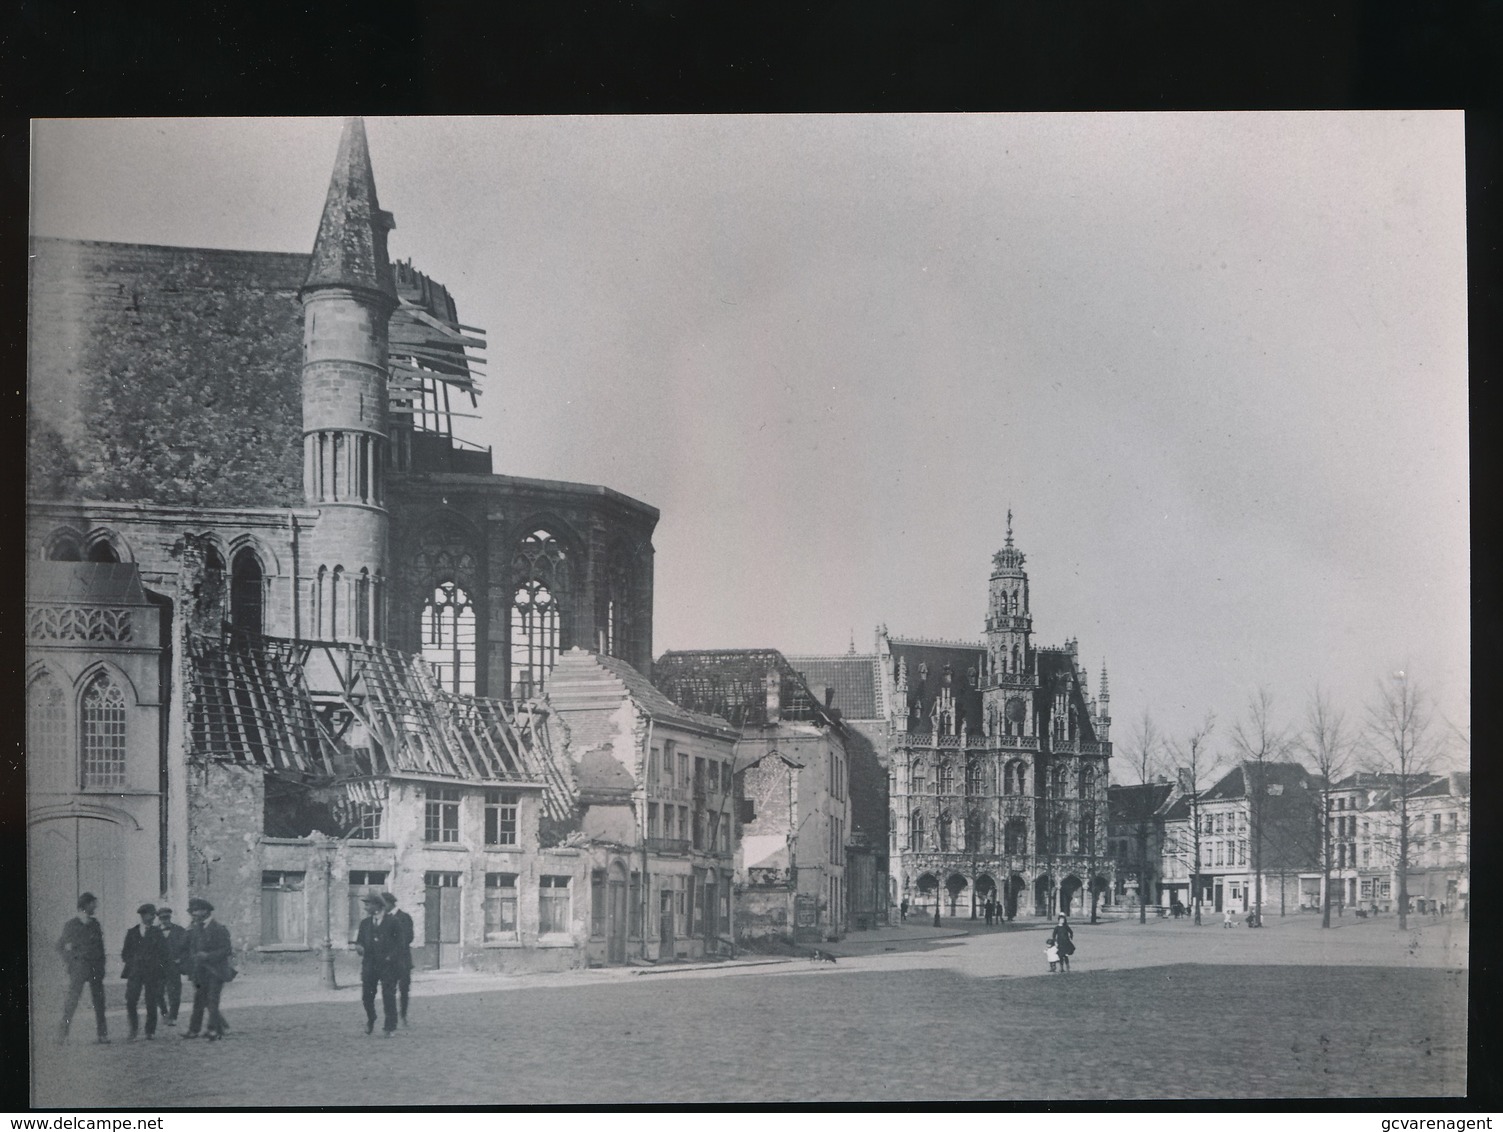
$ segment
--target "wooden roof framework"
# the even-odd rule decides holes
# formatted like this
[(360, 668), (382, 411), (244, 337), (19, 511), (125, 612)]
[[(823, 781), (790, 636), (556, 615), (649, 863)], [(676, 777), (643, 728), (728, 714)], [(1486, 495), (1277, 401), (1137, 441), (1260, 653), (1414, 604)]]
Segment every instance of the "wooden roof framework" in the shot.
[[(543, 785), (545, 810), (553, 819), (566, 820), (573, 811), (574, 785), (553, 750), (546, 708), (531, 704), (516, 708), (504, 701), (451, 693), (440, 688), (427, 664), (419, 658), (383, 646), (360, 642), (318, 642), (238, 635), (217, 639), (190, 634), (188, 644), (190, 667), (189, 725), (192, 754), (199, 758), (255, 764), (269, 770), (329, 781), (406, 773), (483, 782), (535, 782)], [(305, 674), (314, 649), (323, 651), (340, 683), (339, 701), (350, 719), (363, 725), (370, 747), (350, 748), (348, 725), (337, 731), (322, 719)]]

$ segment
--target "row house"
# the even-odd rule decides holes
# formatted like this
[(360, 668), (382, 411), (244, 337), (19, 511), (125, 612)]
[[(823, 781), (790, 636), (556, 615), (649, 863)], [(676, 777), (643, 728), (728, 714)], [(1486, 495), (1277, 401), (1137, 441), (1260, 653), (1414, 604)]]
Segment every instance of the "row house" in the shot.
[(592, 963), (661, 962), (729, 954), (735, 936), (734, 855), (739, 841), (734, 787), (737, 733), (724, 719), (683, 708), (665, 696), (635, 668), (614, 657), (572, 648), (560, 656), (550, 678), (548, 701), (568, 736), (569, 761), (578, 789), (578, 833), (571, 841), (587, 855), (591, 876), (591, 931), (587, 949)]
[[(774, 649), (670, 651), (654, 664), (654, 681), (662, 693), (685, 709), (717, 715), (736, 727), (734, 774), (742, 809), (736, 871), (737, 925), (741, 938), (776, 936), (798, 939), (834, 939), (846, 934), (850, 920), (851, 789), (846, 726), (825, 697), (817, 697), (787, 659)], [(863, 899), (868, 906), (875, 898), (868, 891)]]
[(888, 791), (888, 721), (880, 699), (882, 664), (877, 654), (856, 654), (854, 637), (847, 652), (839, 655), (790, 655), (786, 658), (808, 688), (813, 703), (822, 703), (843, 724), (850, 807), (850, 830), (846, 852), (847, 911), (850, 930), (867, 930), (888, 922), (895, 914), (896, 892), (890, 869), (891, 821)]
[(1183, 794), (1161, 777), (1148, 783), (1108, 786), (1108, 811), (1107, 852), (1115, 867), (1115, 883), (1104, 902), (1136, 909), (1140, 904), (1163, 905), (1187, 897), (1188, 887), (1181, 858), (1176, 849), (1183, 834)]
[(251, 961), (288, 963), (328, 948), (342, 964), (359, 964), (352, 950), (365, 893), (390, 890), (414, 917), (414, 959), (420, 967), (483, 970), (552, 970), (580, 965), (593, 922), (582, 892), (588, 881), (587, 860), (567, 835), (577, 789), (566, 763), (554, 753), (545, 704), (512, 704), (444, 692), (423, 660), (382, 646), (235, 637), (187, 641), (190, 891), (206, 895)]
[[(1398, 901), (1399, 791), (1407, 785), (1406, 807), (1409, 824), (1406, 887), (1413, 911), (1423, 912), (1442, 904), (1452, 908), (1469, 901), (1470, 821), (1470, 773), (1418, 774), (1405, 780), (1396, 775), (1355, 772), (1332, 787), (1330, 816), (1332, 903), (1338, 907), (1352, 906), (1390, 911)], [(1308, 905), (1320, 907), (1320, 876), (1311, 876), (1302, 881)]]
[[(1190, 891), (1191, 898), (1219, 913), (1229, 908), (1244, 913), (1260, 901), (1265, 913), (1276, 904), (1281, 913), (1299, 908), (1304, 877), (1320, 866), (1320, 799), (1324, 781), (1296, 762), (1243, 762), (1238, 764), (1198, 797), (1194, 810), (1200, 829), (1199, 891)], [(1183, 845), (1187, 841), (1182, 832), (1177, 840)]]

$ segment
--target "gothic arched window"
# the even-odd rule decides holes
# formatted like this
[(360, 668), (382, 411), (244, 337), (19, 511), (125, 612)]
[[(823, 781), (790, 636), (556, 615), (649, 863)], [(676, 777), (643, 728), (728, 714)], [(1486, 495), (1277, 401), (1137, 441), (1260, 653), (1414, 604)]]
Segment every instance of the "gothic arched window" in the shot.
[(310, 619), (314, 630), (313, 635), (316, 639), (325, 636), (325, 620), (327, 604), (327, 568), (321, 565), (312, 583)]
[(948, 852), (951, 847), (951, 817), (947, 811), (941, 813), (937, 824), (939, 846), (940, 852)]
[(78, 536), (65, 530), (54, 534), (50, 539), (46, 549), (46, 559), (54, 561), (62, 561), (77, 562), (83, 560), (82, 546)]
[(331, 576), (331, 585), (328, 599), (329, 619), (329, 638), (337, 640), (342, 627), (348, 633), (348, 613), (346, 605), (345, 582), (345, 573), (342, 565), (336, 565)]
[(950, 760), (946, 759), (940, 762), (938, 768), (938, 792), (942, 794), (953, 794), (955, 790), (955, 769), (953, 764)]
[(922, 851), (925, 847), (924, 843), (925, 835), (925, 824), (923, 812), (916, 810), (910, 815), (909, 848), (915, 851)]
[(1021, 855), (1027, 853), (1027, 825), (1025, 819), (1015, 818), (1008, 821), (1004, 828), (1004, 852), (1011, 855)]
[(1084, 765), (1081, 770), (1079, 791), (1081, 799), (1091, 799), (1094, 795), (1095, 769), (1092, 765)]
[(973, 811), (968, 811), (965, 817), (964, 833), (965, 837), (965, 848), (973, 853), (983, 848), (982, 839), (982, 819), (980, 814)]
[(91, 544), (88, 549), (87, 556), (88, 561), (98, 563), (120, 563), (120, 558), (115, 549), (107, 539), (101, 538)]
[(224, 559), (216, 547), (211, 544), (205, 547), (203, 558), (203, 573), (196, 610), (205, 624), (212, 625), (217, 633), (224, 619), (226, 569)]
[(370, 603), (371, 599), (370, 577), (368, 568), (363, 567), (355, 581), (354, 610), (355, 634), (358, 639), (369, 639), (371, 635)]
[(91, 680), (82, 697), (81, 706), (82, 785), (86, 788), (125, 786), (126, 720), (124, 694), (106, 673), (101, 672)]
[(259, 635), (264, 632), (263, 613), (263, 573), (260, 561), (255, 552), (248, 548), (243, 548), (234, 555), (230, 591), (230, 621), (236, 630)]
[(562, 544), (548, 531), (539, 529), (526, 536), (519, 545), (513, 564), (514, 593), (511, 615), (511, 675), (515, 699), (526, 699), (540, 694), (562, 646), (564, 602), (568, 599), (568, 563)]
[(634, 658), (640, 645), (639, 620), (637, 602), (639, 575), (637, 558), (630, 548), (623, 545), (616, 548), (612, 554), (606, 569), (606, 592), (604, 616), (605, 652), (609, 655), (630, 661)]
[(28, 776), (34, 789), (51, 790), (68, 790), (73, 788), (68, 741), (69, 713), (63, 691), (49, 674), (43, 673), (27, 688), (27, 764)]
[(985, 785), (985, 768), (981, 759), (973, 757), (967, 761), (966, 778), (966, 794), (974, 796), (983, 793)]
[(475, 689), (476, 644), (475, 637), (475, 614), (467, 593), (451, 581), (438, 586), (425, 604), (422, 616), (422, 657), (433, 667), (440, 687), (447, 691), (462, 694), (473, 694)]

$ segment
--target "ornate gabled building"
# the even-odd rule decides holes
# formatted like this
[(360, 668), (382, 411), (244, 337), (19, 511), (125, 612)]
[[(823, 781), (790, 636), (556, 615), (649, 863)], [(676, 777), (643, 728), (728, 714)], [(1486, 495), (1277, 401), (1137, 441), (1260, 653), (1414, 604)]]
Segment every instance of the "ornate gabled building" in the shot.
[(397, 891), (416, 919), (419, 947), (431, 965), (497, 966), (580, 962), (590, 930), (579, 777), (548, 731), (547, 683), (560, 652), (577, 644), (650, 668), (654, 509), (603, 486), (493, 475), (490, 454), (453, 437), (454, 402), (478, 396), (481, 332), (463, 325), (446, 289), (387, 252), (394, 218), (380, 207), (363, 123), (345, 122), (312, 254), (267, 253), (48, 239), (32, 240), (28, 368), (27, 632), (28, 814), (32, 924), (53, 933), (82, 888), (97, 893), (107, 934), (125, 927), (139, 901), (210, 895), (247, 957), (275, 958), (348, 942), (344, 913), (371, 884)]
[(1009, 512), (1005, 547), (994, 555), (983, 641), (950, 642), (895, 638), (879, 631), (878, 651), (891, 724), (889, 794), (891, 799), (892, 869), (897, 899), (925, 912), (968, 917), (989, 897), (998, 900), (1007, 916), (1076, 912), (1092, 893), (1109, 893), (1113, 874), (1105, 839), (1110, 717), (1105, 667), (1098, 699), (1092, 699), (1074, 640), (1057, 649), (1034, 645), (1024, 554), (1014, 546)]

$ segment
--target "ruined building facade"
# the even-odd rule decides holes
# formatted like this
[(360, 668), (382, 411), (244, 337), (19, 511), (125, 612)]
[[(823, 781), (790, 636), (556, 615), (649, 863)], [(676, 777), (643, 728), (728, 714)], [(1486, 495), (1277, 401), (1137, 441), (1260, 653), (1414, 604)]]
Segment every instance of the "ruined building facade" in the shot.
[(33, 239), (31, 250), (27, 543), (27, 765), (33, 923), (53, 934), (81, 888), (97, 892), (107, 933), (125, 929), (137, 902), (208, 894), (248, 955), (268, 957), (348, 944), (351, 910), (367, 887), (391, 888), (412, 912), (428, 963), (507, 966), (515, 948), (553, 965), (577, 962), (592, 931), (579, 785), (545, 695), (559, 653), (583, 645), (645, 671), (650, 665), (655, 509), (602, 486), (494, 475), (490, 455), (453, 437), (454, 404), (478, 397), (481, 332), (463, 325), (445, 288), (387, 254), (393, 218), (379, 206), (363, 123), (346, 122), (312, 255)]

